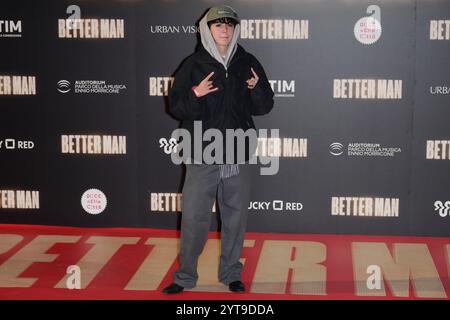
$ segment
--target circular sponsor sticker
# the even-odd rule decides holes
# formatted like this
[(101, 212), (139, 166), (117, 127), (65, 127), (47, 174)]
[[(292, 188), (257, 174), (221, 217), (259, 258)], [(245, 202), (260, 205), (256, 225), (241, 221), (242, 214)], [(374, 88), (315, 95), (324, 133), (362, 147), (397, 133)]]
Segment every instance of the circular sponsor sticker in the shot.
[(87, 213), (92, 214), (94, 215), (99, 214), (104, 211), (107, 205), (107, 200), (105, 195), (101, 190), (95, 189), (90, 189), (86, 191), (82, 195), (81, 199), (81, 203), (83, 208)]
[(380, 22), (375, 18), (371, 16), (367, 16), (369, 17), (364, 17), (360, 19), (355, 23), (354, 30), (354, 34), (357, 40), (362, 43), (367, 45), (372, 44), (377, 41), (380, 37), (382, 32), (382, 28)]

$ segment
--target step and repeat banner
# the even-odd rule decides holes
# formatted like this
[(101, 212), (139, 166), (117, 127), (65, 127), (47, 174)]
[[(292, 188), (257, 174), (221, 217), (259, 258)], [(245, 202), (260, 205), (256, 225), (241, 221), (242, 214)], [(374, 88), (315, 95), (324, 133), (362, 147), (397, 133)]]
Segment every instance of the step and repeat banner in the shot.
[[(240, 45), (257, 57), (264, 67), (275, 95), (275, 107), (268, 115), (254, 117), (257, 129), (279, 129), (279, 136), (259, 136), (257, 156), (271, 156), (279, 162), (279, 169), (276, 175), (260, 175), (261, 163), (254, 165), (248, 231), (264, 232), (450, 236), (450, 2), (445, 0), (334, 0), (240, 0), (225, 3), (234, 7), (241, 19)], [(181, 216), (181, 197), (185, 168), (172, 162), (171, 154), (177, 150), (171, 135), (180, 123), (168, 113), (168, 92), (180, 63), (199, 46), (198, 21), (208, 8), (221, 2), (201, 0), (1, 1), (0, 11), (0, 223), (110, 227), (179, 228)], [(211, 231), (220, 227), (219, 214), (213, 207)]]

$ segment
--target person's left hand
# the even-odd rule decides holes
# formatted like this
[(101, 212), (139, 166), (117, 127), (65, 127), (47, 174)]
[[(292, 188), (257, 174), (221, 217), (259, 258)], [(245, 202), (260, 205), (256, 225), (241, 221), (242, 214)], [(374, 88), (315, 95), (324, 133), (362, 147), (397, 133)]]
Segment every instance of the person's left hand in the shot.
[(252, 74), (253, 72), (253, 77), (249, 79), (246, 81), (249, 89), (253, 89), (256, 85), (259, 79), (258, 75), (256, 73), (253, 68), (251, 68)]

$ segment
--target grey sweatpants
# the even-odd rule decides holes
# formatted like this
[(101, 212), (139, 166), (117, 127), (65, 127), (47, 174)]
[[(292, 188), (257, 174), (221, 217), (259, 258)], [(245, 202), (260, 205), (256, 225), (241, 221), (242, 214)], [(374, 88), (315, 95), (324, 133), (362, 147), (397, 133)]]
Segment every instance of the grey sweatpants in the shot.
[(242, 251), (247, 220), (250, 190), (250, 164), (239, 164), (239, 174), (228, 178), (220, 178), (219, 165), (188, 164), (186, 168), (186, 175), (182, 193), (182, 211), (180, 253), (180, 267), (174, 274), (174, 282), (188, 289), (195, 287), (198, 279), (197, 267), (198, 259), (204, 247), (210, 227), (212, 206), (217, 195), (222, 224), (221, 231), (221, 252), (219, 268), (219, 281), (227, 285), (233, 281), (240, 280), (243, 267), (239, 260)]

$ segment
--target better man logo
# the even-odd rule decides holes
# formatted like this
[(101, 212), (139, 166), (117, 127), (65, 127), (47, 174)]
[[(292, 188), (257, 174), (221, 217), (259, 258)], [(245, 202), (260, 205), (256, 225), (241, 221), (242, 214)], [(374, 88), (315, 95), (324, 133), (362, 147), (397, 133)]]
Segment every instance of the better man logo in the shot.
[(426, 159), (435, 160), (450, 160), (450, 140), (427, 140), (426, 143)]
[[(182, 193), (167, 192), (159, 193), (155, 192), (151, 192), (149, 200), (150, 202), (150, 212), (181, 212), (182, 210), (181, 205)], [(214, 200), (213, 206), (211, 210), (212, 214), (216, 212), (216, 203)]]
[(33, 190), (0, 190), (0, 209), (39, 209), (40, 207), (39, 191)]
[(378, 99), (382, 100), (387, 99), (402, 99), (402, 80), (396, 79), (333, 79), (333, 98), (338, 99)]
[(289, 19), (250, 19), (248, 20), (242, 18), (240, 22), (241, 28), (241, 39), (257, 40), (262, 39), (274, 40), (278, 39), (291, 40), (300, 40), (309, 38), (309, 20)]
[(34, 76), (5, 75), (0, 75), (0, 95), (36, 95), (36, 77)]
[(104, 135), (61, 135), (61, 153), (76, 154), (127, 154), (126, 143), (126, 136)]
[(173, 86), (174, 77), (149, 77), (149, 96), (168, 96), (169, 89)]
[(58, 19), (58, 38), (74, 39), (76, 38), (97, 39), (110, 39), (125, 38), (125, 32), (124, 19)]
[(349, 197), (331, 197), (331, 216), (364, 217), (399, 217), (399, 198), (382, 198), (360, 197), (347, 196)]
[(432, 40), (450, 40), (450, 20), (446, 19), (448, 20), (430, 20), (429, 31), (429, 39)]
[(287, 138), (289, 137), (281, 138), (276, 137), (274, 138), (270, 137), (266, 138), (262, 137), (259, 137), (256, 151), (256, 155), (262, 157), (271, 157), (294, 158), (307, 158), (308, 138)]

